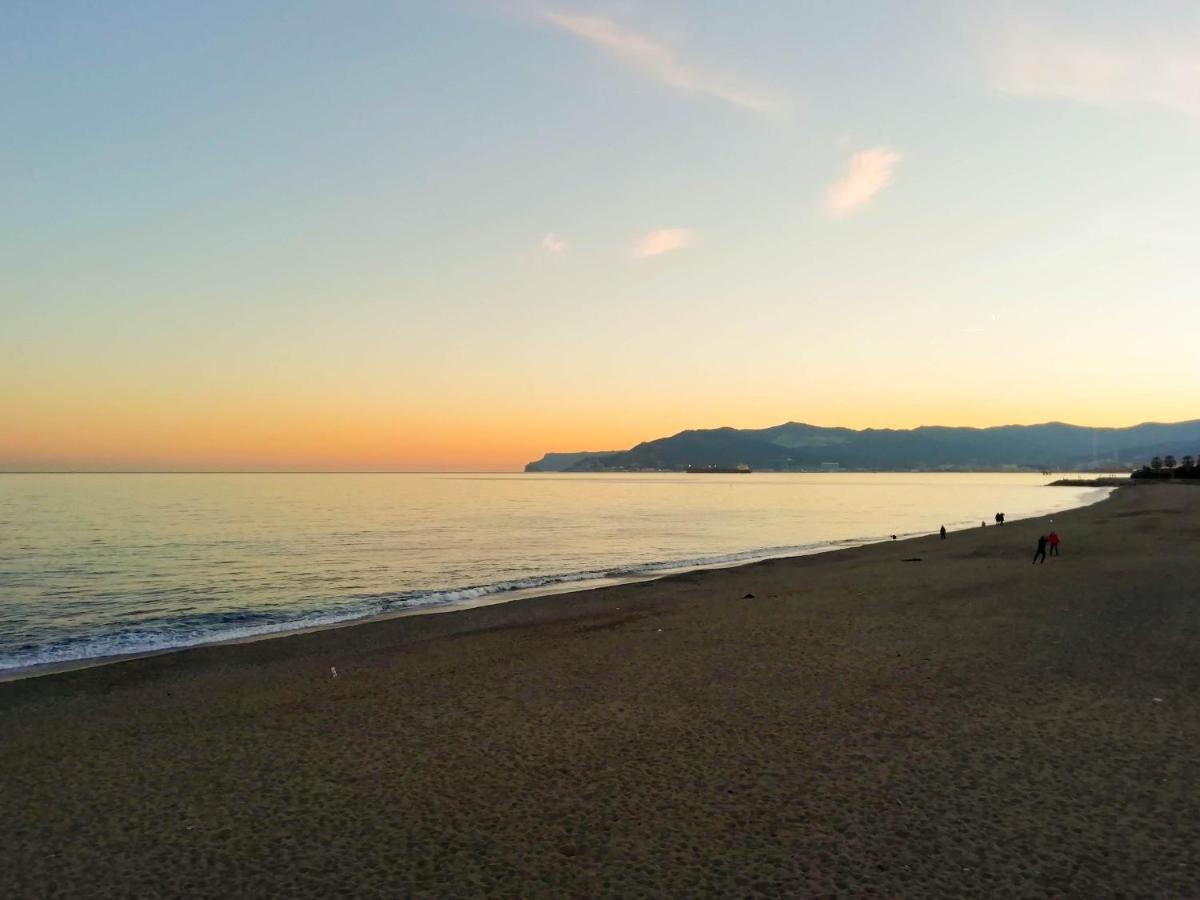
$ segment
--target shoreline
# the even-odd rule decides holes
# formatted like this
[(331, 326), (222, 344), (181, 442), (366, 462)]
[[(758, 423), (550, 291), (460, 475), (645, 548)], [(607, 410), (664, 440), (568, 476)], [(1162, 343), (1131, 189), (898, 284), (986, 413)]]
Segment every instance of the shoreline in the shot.
[(1097, 478), (1061, 478), (1051, 482), (1046, 486), (1053, 487), (1109, 487), (1116, 488), (1137, 486), (1138, 481), (1127, 477), (1104, 476)]
[[(753, 566), (760, 563), (842, 551), (880, 543), (892, 543), (887, 539), (872, 538), (859, 541), (848, 541), (819, 545), (808, 551), (759, 556), (741, 560), (667, 569), (652, 574), (555, 581), (543, 586), (495, 592), (467, 600), (416, 606), (389, 612), (241, 636), (206, 640), (193, 644), (159, 648), (143, 651), (34, 664), (30, 666), (0, 669), (0, 684), (143, 659), (209, 648), (241, 645), (362, 626), (412, 617), (460, 613), (498, 605), (519, 604), (528, 600), (584, 594), (631, 585), (649, 583), (684, 575)], [(898, 538), (897, 542), (928, 535), (923, 533)]]
[(8, 775), (0, 824), (0, 895), (29, 897), (121, 896), (134, 883), (147, 895), (192, 896), (735, 896), (1189, 895), (1200, 880), (1200, 768), (1192, 751), (1200, 739), (1200, 559), (1200, 491), (1151, 485), (1052, 516), (1064, 554), (1030, 566), (1034, 544), (1050, 516), (787, 559), (438, 615), (415, 616), (237, 645), (212, 646), (0, 684), (0, 767)]
[[(284, 639), (309, 634), (369, 625), (410, 617), (459, 613), (502, 604), (519, 604), (529, 600), (587, 593), (634, 584), (650, 583), (682, 575), (748, 567), (776, 560), (787, 560), (841, 552), (878, 544), (900, 543), (934, 535), (935, 531), (903, 534), (896, 537), (866, 537), (823, 542), (792, 552), (758, 555), (757, 551), (745, 551), (747, 558), (666, 568), (644, 574), (571, 580), (571, 574), (548, 576), (551, 580), (542, 586), (498, 591), (459, 601), (422, 605), (381, 613), (266, 631), (253, 634), (199, 641), (195, 643), (108, 655), (46, 662), (0, 670), (0, 684), (61, 674), (197, 650)], [(1037, 513), (1022, 518), (1008, 520), (1010, 524), (1091, 507), (1108, 501), (1123, 485), (1094, 480), (1074, 483), (1052, 483), (1046, 486), (1092, 487), (1109, 490), (1107, 494), (1054, 513)], [(448, 588), (439, 593), (455, 593), (476, 588)], [(975, 525), (947, 530), (952, 533), (974, 530)]]

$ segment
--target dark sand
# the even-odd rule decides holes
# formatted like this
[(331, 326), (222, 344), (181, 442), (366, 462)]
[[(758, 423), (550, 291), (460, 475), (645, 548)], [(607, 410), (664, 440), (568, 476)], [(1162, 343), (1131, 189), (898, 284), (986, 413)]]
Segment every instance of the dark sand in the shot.
[(1147, 484), (1088, 509), (1055, 516), (1065, 555), (1034, 568), (1029, 562), (1044, 519), (852, 550), (449, 614), (406, 618), (249, 644), (202, 649), (0, 685), (0, 897), (573, 895), (1196, 896), (1200, 880), (1200, 488)]

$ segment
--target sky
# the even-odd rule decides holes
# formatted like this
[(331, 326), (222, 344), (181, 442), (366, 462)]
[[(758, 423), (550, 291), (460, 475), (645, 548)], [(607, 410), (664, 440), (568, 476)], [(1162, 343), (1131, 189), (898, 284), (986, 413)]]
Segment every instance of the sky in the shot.
[(862, 428), (1066, 421), (1096, 427), (1199, 418), (1196, 336), (1200, 327), (1200, 3), (823, 2), (440, 0), (436, 2), (7, 3), (0, 4), (0, 470), (243, 469), (508, 470), (550, 451), (617, 449), (687, 428), (768, 426), (790, 420)]

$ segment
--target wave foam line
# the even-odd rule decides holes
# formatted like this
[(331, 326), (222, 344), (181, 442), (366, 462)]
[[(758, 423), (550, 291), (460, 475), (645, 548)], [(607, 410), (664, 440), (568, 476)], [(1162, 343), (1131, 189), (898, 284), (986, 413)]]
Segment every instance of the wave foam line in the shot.
[(143, 655), (216, 643), (249, 639), (288, 632), (333, 626), (410, 610), (469, 604), (493, 596), (514, 592), (530, 593), (578, 582), (600, 582), (644, 579), (690, 570), (734, 565), (763, 559), (805, 554), (870, 541), (872, 539), (770, 547), (719, 555), (647, 562), (628, 566), (609, 567), (449, 588), (354, 596), (340, 609), (297, 615), (258, 613), (251, 610), (192, 615), (182, 620), (164, 620), (86, 637), (73, 637), (24, 651), (0, 655), (0, 671), (96, 660), (120, 656)]

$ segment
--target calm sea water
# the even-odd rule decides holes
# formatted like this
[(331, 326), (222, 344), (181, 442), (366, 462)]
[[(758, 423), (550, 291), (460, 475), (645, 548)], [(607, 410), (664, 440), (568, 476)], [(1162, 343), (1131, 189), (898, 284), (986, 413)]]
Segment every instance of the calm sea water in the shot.
[(850, 543), (948, 528), (975, 527), (1001, 509), (1012, 519), (1081, 505), (1104, 497), (1105, 490), (1044, 487), (1045, 476), (1008, 474), (610, 475), (306, 474), (0, 475), (0, 669), (178, 647), (403, 611), (513, 596), (513, 592), (597, 583), (681, 569), (814, 551)]

